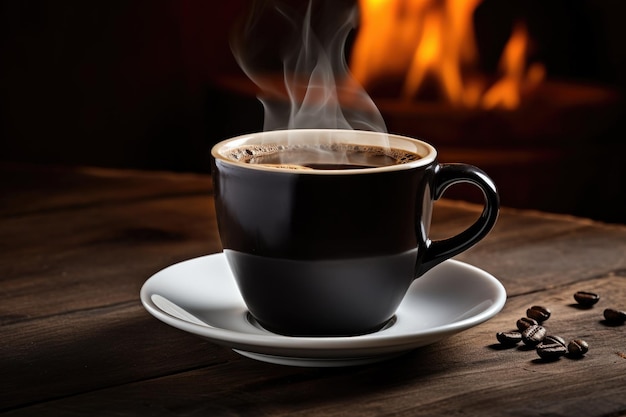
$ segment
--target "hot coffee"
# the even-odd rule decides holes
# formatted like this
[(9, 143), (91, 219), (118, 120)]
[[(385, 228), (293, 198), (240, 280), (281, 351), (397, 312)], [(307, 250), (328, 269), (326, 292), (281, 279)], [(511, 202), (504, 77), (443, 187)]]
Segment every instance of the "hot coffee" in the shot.
[(329, 170), (355, 169), (371, 168), (403, 164), (421, 159), (419, 154), (400, 149), (379, 146), (338, 143), (336, 144), (310, 145), (277, 145), (269, 144), (239, 147), (230, 151), (229, 158), (240, 162), (289, 169), (306, 169)]

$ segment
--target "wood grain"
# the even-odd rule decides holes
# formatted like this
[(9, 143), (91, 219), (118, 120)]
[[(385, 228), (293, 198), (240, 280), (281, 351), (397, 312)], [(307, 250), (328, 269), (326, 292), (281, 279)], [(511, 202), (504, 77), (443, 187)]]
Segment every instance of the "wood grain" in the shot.
[[(584, 288), (596, 291), (602, 295), (601, 303), (590, 309), (580, 309), (573, 305), (573, 293), (580, 289), (579, 283), (544, 292), (510, 298), (504, 310), (493, 320), (445, 340), (390, 361), (374, 365), (342, 369), (303, 369), (271, 365), (240, 358), (222, 348), (215, 353), (221, 360), (174, 374), (91, 392), (14, 411), (6, 415), (16, 416), (63, 410), (66, 415), (79, 415), (89, 409), (108, 415), (150, 413), (155, 416), (177, 413), (220, 415), (319, 415), (333, 416), (352, 415), (449, 415), (461, 412), (471, 415), (517, 416), (526, 415), (618, 415), (626, 410), (626, 401), (623, 396), (626, 381), (625, 336), (626, 326), (606, 326), (601, 318), (604, 307), (620, 305), (626, 300), (626, 276), (611, 275), (586, 281)], [(583, 338), (590, 344), (590, 351), (584, 358), (577, 360), (565, 358), (549, 363), (540, 360), (533, 350), (520, 346), (504, 349), (496, 341), (495, 332), (515, 328), (515, 322), (529, 306), (538, 303), (550, 307), (553, 315), (545, 324), (549, 331), (566, 339)], [(175, 337), (187, 341), (184, 333)]]
[[(159, 322), (142, 309), (138, 289), (149, 276), (171, 263), (220, 251), (208, 177), (171, 174), (147, 175), (131, 171), (39, 170), (0, 166), (2, 184), (10, 183), (11, 194), (3, 194), (0, 214), (0, 410), (7, 416), (44, 415), (308, 415), (487, 415), (614, 416), (626, 413), (626, 326), (607, 326), (602, 320), (602, 309), (609, 307), (626, 309), (626, 227), (543, 213), (503, 209), (495, 229), (486, 239), (457, 258), (492, 272), (505, 285), (509, 299), (503, 311), (490, 321), (438, 343), (379, 364), (345, 369), (303, 369), (260, 363)], [(581, 337), (590, 343), (590, 352), (581, 360), (564, 359), (546, 364), (532, 350), (521, 347), (503, 349), (495, 340), (495, 332), (515, 328), (515, 321), (533, 304), (547, 305), (554, 312), (545, 327), (567, 339)], [(459, 232), (478, 216), (481, 206), (442, 199), (436, 206), (431, 235), (435, 240)], [(600, 293), (602, 301), (591, 309), (576, 308), (572, 294), (581, 289)]]
[(136, 299), (140, 287), (147, 278), (165, 266), (193, 257), (221, 250), (214, 223), (214, 217), (209, 197), (174, 197), (109, 206), (105, 208), (89, 207), (80, 210), (80, 216), (74, 209), (12, 217), (4, 220), (0, 235), (4, 250), (0, 251), (0, 282), (3, 288), (3, 295), (12, 301), (0, 304), (0, 323), (28, 320), (96, 305), (126, 302)]
[(174, 174), (167, 172), (145, 172), (133, 170), (117, 170), (89, 167), (80, 167), (69, 169), (64, 167), (15, 164), (3, 162), (0, 166), (0, 187), (2, 194), (0, 201), (0, 215), (4, 217), (46, 211), (76, 208), (93, 205), (105, 206), (126, 201), (144, 200), (156, 196), (207, 195), (211, 189), (211, 181), (209, 176), (188, 173)]

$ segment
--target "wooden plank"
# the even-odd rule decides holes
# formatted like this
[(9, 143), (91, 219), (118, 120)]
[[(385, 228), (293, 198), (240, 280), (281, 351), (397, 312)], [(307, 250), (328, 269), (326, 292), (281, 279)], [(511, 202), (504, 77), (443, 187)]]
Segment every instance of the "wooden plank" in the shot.
[(17, 407), (140, 380), (158, 377), (226, 361), (232, 356), (230, 352), (206, 341), (168, 326), (156, 320), (145, 311), (137, 299), (125, 303), (69, 312), (35, 320), (2, 326), (2, 339), (0, 364), (0, 410)]
[(101, 205), (130, 200), (139, 200), (159, 196), (209, 195), (211, 191), (211, 176), (190, 173), (146, 172), (131, 170), (118, 170), (88, 167), (78, 167), (74, 168), (11, 164), (0, 162), (0, 217), (12, 216), (43, 211), (57, 210), (65, 208)]
[(212, 201), (205, 196), (129, 202), (102, 208), (98, 206), (80, 209), (40, 213), (3, 219), (0, 232), (0, 280), (3, 290), (3, 301), (0, 305), (0, 323), (6, 324), (91, 307), (125, 302), (136, 299), (143, 282), (157, 271), (173, 263), (198, 256), (221, 251), (215, 223)]
[[(493, 231), (483, 241), (455, 258), (482, 268), (496, 276), (505, 286), (509, 295), (523, 294), (611, 273), (626, 270), (626, 227), (622, 225), (605, 224), (569, 216), (553, 215), (529, 211), (522, 211), (504, 208)], [(433, 223), (433, 235), (438, 238), (450, 235), (450, 231), (458, 233), (472, 221), (472, 215), (477, 216), (482, 209), (478, 205), (446, 201), (438, 202), (440, 210), (435, 212)], [(460, 212), (460, 207), (467, 211)]]
[[(510, 298), (502, 312), (491, 321), (440, 342), (387, 362), (354, 368), (336, 369), (304, 369), (265, 364), (242, 358), (180, 373), (95, 391), (14, 410), (5, 415), (14, 416), (60, 414), (71, 416), (96, 412), (107, 415), (149, 414), (156, 416), (176, 414), (195, 415), (241, 415), (312, 416), (377, 415), (422, 416), (459, 414), (489, 416), (551, 415), (592, 417), (623, 414), (626, 410), (624, 387), (626, 383), (626, 363), (625, 326), (607, 326), (602, 323), (602, 310), (609, 306), (624, 306), (626, 302), (626, 275), (609, 275), (533, 294), (527, 294)], [(495, 332), (515, 328), (515, 323), (529, 305), (544, 304), (552, 309), (552, 316), (545, 324), (549, 331), (568, 339), (582, 336), (590, 345), (590, 352), (581, 360), (564, 358), (552, 363), (542, 362), (533, 350), (522, 347), (503, 349), (496, 343)], [(594, 290), (602, 295), (601, 303), (590, 309), (573, 307), (573, 293), (581, 289)]]
[[(485, 269), (499, 278), (505, 285), (509, 294), (519, 294), (537, 291), (598, 276), (626, 270), (626, 228), (619, 226), (570, 222), (568, 226), (552, 220), (549, 227), (544, 227), (545, 222), (533, 217), (527, 218), (505, 214), (501, 217), (503, 221), (486, 240), (456, 258), (463, 260)], [(520, 222), (516, 224), (505, 225), (509, 222)]]

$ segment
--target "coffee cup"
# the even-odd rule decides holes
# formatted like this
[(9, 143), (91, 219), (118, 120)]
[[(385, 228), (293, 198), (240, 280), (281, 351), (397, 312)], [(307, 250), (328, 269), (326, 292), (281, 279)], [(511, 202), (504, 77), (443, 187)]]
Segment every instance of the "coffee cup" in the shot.
[[(224, 253), (239, 289), (252, 317), (267, 330), (289, 336), (346, 336), (370, 333), (384, 327), (394, 314), (412, 282), (440, 263), (468, 249), (487, 235), (497, 220), (500, 199), (493, 181), (481, 169), (465, 164), (438, 163), (436, 149), (426, 142), (403, 136), (365, 131), (313, 129), (271, 131), (245, 135), (223, 141), (214, 146), (211, 153), (217, 222)], [(479, 218), (461, 233), (447, 239), (432, 241), (428, 237), (434, 201), (440, 198), (449, 185), (468, 182), (483, 191), (484, 207)]]

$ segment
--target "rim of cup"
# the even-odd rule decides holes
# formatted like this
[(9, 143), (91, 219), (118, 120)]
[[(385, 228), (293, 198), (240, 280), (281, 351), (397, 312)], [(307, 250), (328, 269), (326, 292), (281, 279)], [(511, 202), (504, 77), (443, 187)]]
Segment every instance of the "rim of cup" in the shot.
[[(405, 170), (428, 165), (436, 159), (437, 153), (436, 149), (428, 143), (418, 139), (388, 133), (358, 130), (336, 129), (285, 129), (245, 134), (224, 140), (214, 145), (210, 154), (217, 160), (236, 166), (262, 171), (312, 175), (352, 175), (376, 172)], [(367, 146), (390, 147), (414, 153), (420, 155), (419, 159), (404, 163), (368, 168), (341, 170), (315, 170), (293, 169), (249, 163), (233, 159), (228, 156), (229, 152), (235, 149), (251, 145), (268, 146), (268, 145), (298, 147), (315, 146), (320, 143), (324, 145), (336, 143), (343, 143)], [(311, 140), (313, 136), (317, 140), (313, 146)]]

